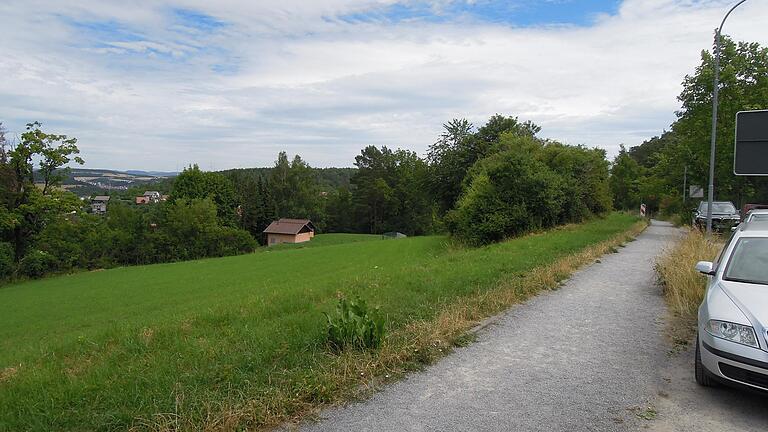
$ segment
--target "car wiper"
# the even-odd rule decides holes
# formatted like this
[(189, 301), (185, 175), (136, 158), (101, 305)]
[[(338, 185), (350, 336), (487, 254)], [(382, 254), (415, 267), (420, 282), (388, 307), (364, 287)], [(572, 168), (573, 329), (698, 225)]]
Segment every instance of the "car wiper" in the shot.
[(729, 277), (725, 277), (724, 280), (729, 281), (745, 283), (757, 284), (764, 285), (768, 285), (768, 282), (748, 279)]

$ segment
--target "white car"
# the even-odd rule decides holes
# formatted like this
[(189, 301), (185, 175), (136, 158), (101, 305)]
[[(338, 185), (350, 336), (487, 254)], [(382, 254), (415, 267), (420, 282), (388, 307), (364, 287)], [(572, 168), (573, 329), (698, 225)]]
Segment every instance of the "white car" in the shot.
[(768, 221), (755, 220), (741, 225), (733, 233), (714, 263), (702, 261), (696, 264), (696, 270), (709, 276), (707, 291), (698, 312), (698, 332), (695, 363), (695, 376), (698, 383), (705, 386), (710, 386), (718, 382), (746, 387), (768, 392)]

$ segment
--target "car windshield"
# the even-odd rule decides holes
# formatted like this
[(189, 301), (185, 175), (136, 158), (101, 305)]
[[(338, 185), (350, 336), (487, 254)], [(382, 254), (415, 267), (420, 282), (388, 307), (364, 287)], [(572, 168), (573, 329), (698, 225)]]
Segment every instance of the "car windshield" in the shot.
[(757, 213), (759, 214), (754, 214), (750, 215), (749, 221), (761, 221), (768, 220), (768, 213)]
[[(735, 207), (730, 203), (721, 203), (713, 202), (713, 213), (735, 213), (736, 211)], [(699, 212), (707, 212), (708, 207), (706, 202), (701, 202)]]
[(738, 241), (732, 252), (725, 274), (724, 280), (753, 283), (768, 285), (768, 238), (750, 238), (746, 237), (738, 240)]

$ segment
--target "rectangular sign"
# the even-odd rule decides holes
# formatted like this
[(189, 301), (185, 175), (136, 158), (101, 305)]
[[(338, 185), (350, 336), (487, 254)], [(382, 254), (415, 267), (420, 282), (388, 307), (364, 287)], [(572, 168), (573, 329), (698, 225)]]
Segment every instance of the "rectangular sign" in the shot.
[(692, 198), (703, 198), (704, 196), (704, 191), (702, 187), (700, 186), (695, 185), (691, 185), (689, 188), (689, 197)]
[(734, 153), (734, 174), (741, 176), (768, 176), (768, 110), (740, 111), (736, 116), (736, 135)]

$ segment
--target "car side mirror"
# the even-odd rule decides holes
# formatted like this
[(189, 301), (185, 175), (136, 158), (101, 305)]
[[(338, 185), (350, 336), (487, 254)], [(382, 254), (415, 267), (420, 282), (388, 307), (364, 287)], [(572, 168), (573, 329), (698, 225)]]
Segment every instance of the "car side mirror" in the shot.
[(715, 273), (713, 269), (713, 264), (712, 262), (704, 261), (700, 261), (696, 264), (695, 268), (698, 272), (709, 275), (714, 275)]

